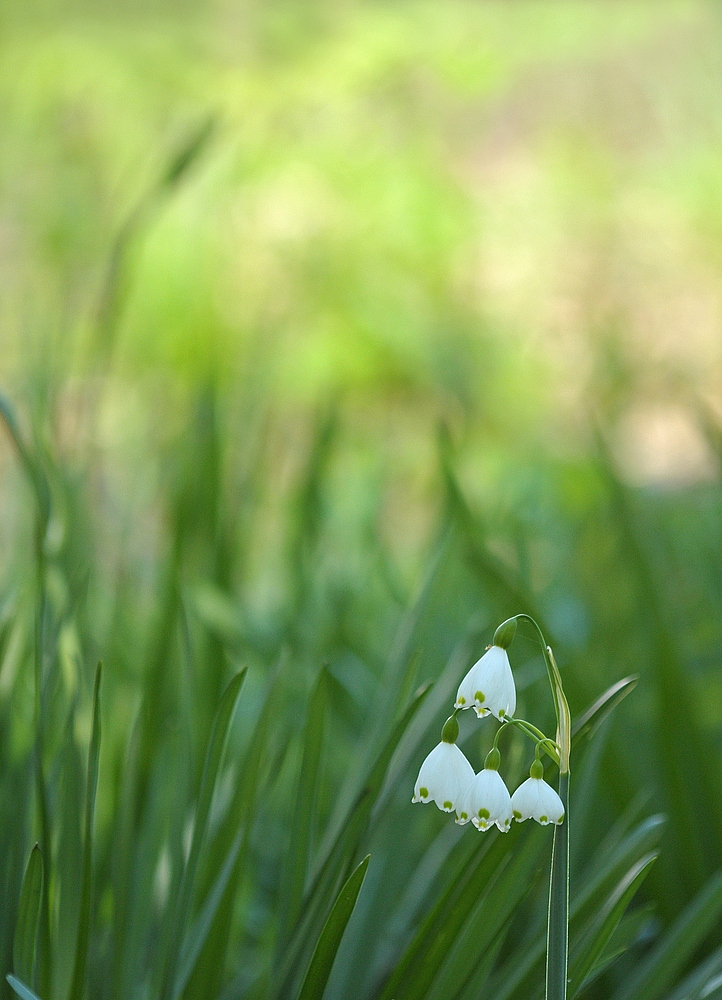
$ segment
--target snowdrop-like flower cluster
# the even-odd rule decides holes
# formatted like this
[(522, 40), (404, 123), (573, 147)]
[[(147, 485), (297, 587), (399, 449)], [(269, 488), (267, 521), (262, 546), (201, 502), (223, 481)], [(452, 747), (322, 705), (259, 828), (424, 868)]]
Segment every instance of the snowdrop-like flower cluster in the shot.
[[(516, 689), (507, 651), (516, 632), (516, 619), (510, 619), (497, 629), (493, 644), (470, 669), (459, 686), (452, 715), (443, 726), (441, 741), (424, 760), (415, 785), (412, 802), (434, 801), (442, 811), (456, 814), (456, 822), (461, 825), (471, 823), (482, 832), (495, 826), (503, 833), (510, 831), (512, 820), (522, 822), (531, 818), (542, 825), (563, 823), (565, 809), (559, 795), (544, 779), (544, 769), (540, 756), (543, 751), (559, 763), (560, 747), (528, 722), (513, 718), (516, 707)], [(529, 776), (511, 795), (499, 771), (501, 756), (497, 746), (500, 733), (509, 725), (516, 725), (536, 742), (536, 752)], [(458, 713), (472, 707), (479, 718), (491, 715), (502, 723), (496, 734), (493, 747), (486, 758), (484, 768), (477, 773), (456, 743), (459, 734)]]

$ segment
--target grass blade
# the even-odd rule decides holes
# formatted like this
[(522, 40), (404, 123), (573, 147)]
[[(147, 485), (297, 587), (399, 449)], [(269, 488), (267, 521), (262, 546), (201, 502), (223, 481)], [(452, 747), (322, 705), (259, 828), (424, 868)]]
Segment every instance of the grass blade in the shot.
[(13, 946), (13, 966), (16, 976), (23, 982), (34, 983), (34, 969), (38, 927), (42, 897), (43, 875), (43, 856), (37, 843), (31, 852), (22, 885), (19, 903), (17, 922)]
[[(652, 817), (638, 824), (620, 843), (609, 849), (602, 848), (585, 876), (586, 880), (570, 900), (570, 933), (575, 952), (578, 942), (585, 938), (594, 922), (597, 912), (604, 908), (605, 901), (630, 870), (643, 857), (655, 848), (661, 835), (663, 823), (660, 817)], [(494, 976), (491, 986), (495, 1000), (508, 1000), (512, 997), (525, 999), (535, 994), (535, 986), (543, 977), (542, 969), (545, 955), (546, 936), (541, 927), (538, 935), (526, 945), (522, 956), (511, 955)]]
[(96, 671), (93, 700), (93, 712), (91, 736), (89, 749), (85, 809), (85, 822), (82, 870), (82, 882), (78, 934), (76, 946), (74, 968), (69, 996), (69, 1000), (82, 1000), (84, 991), (88, 949), (91, 925), (92, 861), (92, 839), (94, 810), (98, 779), (99, 759), (101, 732), (100, 709), (100, 689), (103, 663), (99, 663)]
[(40, 998), (23, 982), (14, 975), (9, 973), (6, 977), (8, 983), (19, 997), (23, 1000), (40, 1000)]
[(281, 930), (279, 934), (279, 946), (283, 943), (297, 919), (308, 871), (311, 845), (311, 836), (318, 782), (318, 775), (323, 742), (327, 695), (327, 670), (322, 668), (310, 700), (303, 742), (303, 753), (297, 793), (292, 832), (283, 887), (286, 895), (281, 915)]
[(366, 856), (349, 878), (338, 895), (324, 927), (315, 949), (299, 995), (299, 1000), (321, 1000), (345, 929), (353, 911), (366, 874), (370, 856)]
[(207, 749), (196, 811), (192, 842), (187, 864), (181, 880), (173, 921), (173, 925), (168, 941), (168, 947), (160, 991), (160, 1000), (169, 1000), (174, 995), (178, 966), (185, 935), (185, 929), (190, 910), (196, 872), (207, 829), (215, 787), (236, 703), (246, 672), (245, 668), (234, 676), (222, 696), (216, 712)]
[(470, 914), (478, 904), (486, 888), (490, 887), (495, 876), (508, 861), (522, 837), (528, 838), (525, 850), (539, 851), (541, 847), (541, 828), (526, 830), (515, 824), (509, 833), (503, 835), (492, 833), (476, 849), (477, 855), (458, 871), (455, 878), (448, 883), (428, 913), (396, 965), (381, 994), (382, 1000), (393, 1000), (397, 997), (422, 997), (430, 986), (444, 960), (448, 949), (464, 926)]
[(187, 937), (184, 946), (174, 992), (174, 1000), (182, 994), (195, 968), (216, 916), (236, 864), (245, 832), (242, 827), (238, 832), (235, 840), (213, 887)]
[(569, 992), (572, 997), (576, 995), (599, 960), (631, 901), (646, 877), (657, 856), (656, 852), (645, 856), (628, 872), (619, 884), (605, 906), (601, 911), (577, 951), (570, 978)]
[[(430, 1000), (449, 1000), (458, 996), (476, 975), (476, 965), (482, 961), (486, 952), (510, 921), (521, 902), (534, 885), (543, 868), (540, 856), (544, 840), (538, 836), (528, 836), (524, 845), (501, 863), (473, 902), (468, 917), (450, 940), (443, 931), (436, 937), (443, 943), (441, 950), (432, 945), (431, 952), (437, 951), (438, 965), (430, 990), (413, 986), (404, 994), (410, 997), (426, 997)], [(463, 896), (458, 905), (463, 909), (465, 902)], [(422, 970), (426, 963), (424, 958), (421, 963)], [(454, 918), (453, 909), (448, 916)], [(471, 902), (471, 894), (465, 894)]]
[(710, 932), (722, 913), (722, 873), (717, 872), (707, 883), (703, 889), (686, 908), (657, 945), (616, 993), (613, 1000), (657, 1000), (673, 985), (675, 977)]
[(602, 694), (583, 714), (574, 724), (572, 728), (572, 737), (574, 741), (587, 737), (591, 739), (599, 727), (618, 704), (629, 694), (633, 691), (637, 684), (639, 679), (637, 675), (630, 675), (615, 683)]
[(304, 896), (300, 917), (284, 955), (284, 960), (279, 972), (274, 996), (288, 995), (288, 985), (314, 931), (320, 924), (327, 905), (326, 900), (336, 893), (336, 888), (345, 877), (356, 856), (367, 828), (374, 805), (380, 793), (389, 764), (402, 737), (432, 687), (428, 682), (418, 689), (409, 705), (392, 727), (379, 753), (368, 770), (349, 808), (320, 849), (321, 858), (316, 868), (311, 886)]

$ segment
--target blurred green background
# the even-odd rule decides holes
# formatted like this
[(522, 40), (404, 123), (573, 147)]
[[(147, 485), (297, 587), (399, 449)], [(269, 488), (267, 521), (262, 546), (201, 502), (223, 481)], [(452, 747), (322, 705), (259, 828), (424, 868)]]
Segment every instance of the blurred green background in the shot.
[[(386, 812), (369, 834), (370, 874), (328, 989), (337, 997), (374, 997), (442, 884), (430, 866), (476, 836), (410, 804), (415, 769), (433, 744), (458, 680), (504, 618), (522, 610), (536, 615), (554, 646), (575, 716), (615, 681), (634, 672), (641, 682), (597, 736), (571, 847), (578, 877), (609, 832), (656, 813), (666, 814), (660, 857), (640, 896), (630, 953), (587, 990), (609, 997), (722, 866), (722, 491), (722, 9), (717, 2), (296, 0), (80, 4), (0, 3), (0, 387), (48, 488), (48, 510), (38, 506), (10, 435), (0, 436), (0, 721), (2, 846), (0, 948), (8, 971), (20, 880), (39, 822), (30, 763), (40, 724), (55, 874), (49, 890), (47, 999), (66, 995), (80, 902), (76, 882), (80, 826), (65, 815), (77, 798), (90, 731), (92, 675), (99, 656), (106, 663), (96, 833), (97, 875), (90, 966), (91, 996), (153, 996), (154, 969), (216, 703), (233, 671), (249, 667), (228, 756), (239, 756), (270, 703), (278, 724), (259, 762), (242, 870), (226, 896), (223, 948), (207, 949), (186, 996), (290, 995), (288, 981), (269, 986), (269, 961), (289, 930), (283, 858), (295, 842), (294, 807), (309, 695), (323, 663), (328, 706), (307, 841), (299, 848), (301, 890), (347, 782), (416, 683), (441, 678), (422, 711), (424, 726), (385, 786)], [(552, 726), (542, 660), (528, 635), (511, 648), (523, 715)], [(680, 957), (663, 990), (721, 939), (717, 909)], [(544, 879), (509, 933), (522, 946), (544, 906)], [(492, 730), (462, 731), (477, 769)], [(523, 776), (528, 748), (512, 743), (508, 767)], [(226, 802), (239, 775), (228, 765)]]

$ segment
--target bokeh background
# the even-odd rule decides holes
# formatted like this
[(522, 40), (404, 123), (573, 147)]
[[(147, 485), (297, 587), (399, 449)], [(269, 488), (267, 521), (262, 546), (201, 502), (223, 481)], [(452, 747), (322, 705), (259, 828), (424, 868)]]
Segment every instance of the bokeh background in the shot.
[[(47, 592), (48, 772), (62, 798), (64, 727), (70, 718), (77, 747), (87, 747), (93, 662), (106, 661), (103, 747), (96, 827), (109, 866), (121, 800), (120, 771), (143, 692), (153, 691), (151, 731), (162, 760), (176, 761), (179, 730), (194, 749), (175, 789), (178, 816), (185, 813), (216, 703), (233, 668), (250, 668), (235, 738), (241, 747), (270, 677), (282, 670), (288, 686), (280, 711), (289, 738), (271, 753), (250, 856), (219, 975), (240, 994), (259, 977), (276, 931), (280, 861), (294, 825), (288, 790), (298, 767), (306, 698), (325, 663), (331, 698), (312, 843), (319, 843), (357, 749), (372, 740), (379, 703), (414, 661), (415, 681), (443, 678), (424, 742), (391, 787), (392, 818), (380, 831), (369, 876), (390, 907), (445, 819), (409, 805), (415, 768), (433, 743), (453, 686), (505, 617), (522, 610), (536, 614), (552, 642), (577, 716), (616, 679), (639, 673), (640, 683), (606, 725), (573, 855), (578, 871), (620, 817), (666, 814), (661, 854), (644, 891), (645, 915), (632, 946), (642, 955), (722, 865), (722, 491), (722, 9), (717, 2), (297, 0), (62, 4), (0, 4), (0, 386), (49, 475), (54, 510), (42, 545)], [(9, 435), (0, 436), (0, 704), (9, 774), (32, 743), (32, 651), (37, 621), (33, 498)], [(432, 879), (410, 901), (407, 922), (385, 922), (367, 904), (331, 984), (336, 996), (370, 996), (433, 891)], [(161, 916), (179, 849), (155, 818), (138, 911)], [(521, 634), (512, 649), (523, 713), (552, 725), (542, 663), (531, 638)], [(2, 815), (24, 817), (2, 863), (8, 898), (21, 870), (34, 813), (6, 781)], [(102, 990), (119, 903), (110, 887), (97, 901), (98, 936), (91, 973)], [(128, 961), (113, 981), (125, 985), (148, 958), (130, 921)], [(5, 955), (12, 939), (11, 907), (0, 928)], [(468, 729), (469, 746), (485, 746), (491, 733)], [(525, 749), (513, 744), (512, 769), (523, 774)], [(57, 996), (70, 975), (61, 962), (55, 971)], [(599, 994), (607, 997), (622, 973), (609, 973)]]

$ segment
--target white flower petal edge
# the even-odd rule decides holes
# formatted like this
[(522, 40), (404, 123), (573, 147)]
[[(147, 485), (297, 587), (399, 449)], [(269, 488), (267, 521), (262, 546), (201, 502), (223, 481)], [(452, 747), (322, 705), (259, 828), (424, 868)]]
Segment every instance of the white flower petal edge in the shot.
[(462, 800), (462, 805), (457, 822), (464, 823), (470, 820), (478, 830), (485, 831), (495, 824), (501, 832), (508, 832), (512, 819), (512, 810), (510, 794), (498, 771), (490, 768), (484, 768), (471, 781)]
[(446, 812), (455, 812), (469, 783), (474, 776), (473, 768), (463, 753), (456, 744), (441, 742), (431, 751), (422, 764), (414, 789), (413, 802), (427, 802), (433, 800), (439, 808)]
[(480, 718), (491, 713), (498, 719), (513, 716), (516, 706), (516, 690), (507, 651), (499, 646), (491, 646), (466, 674), (459, 687), (454, 708), (466, 708), (473, 707)]
[(560, 798), (556, 791), (541, 778), (530, 777), (516, 789), (511, 798), (511, 805), (514, 819), (520, 822), (532, 818), (543, 826), (551, 823), (558, 825), (564, 820), (564, 808)]

